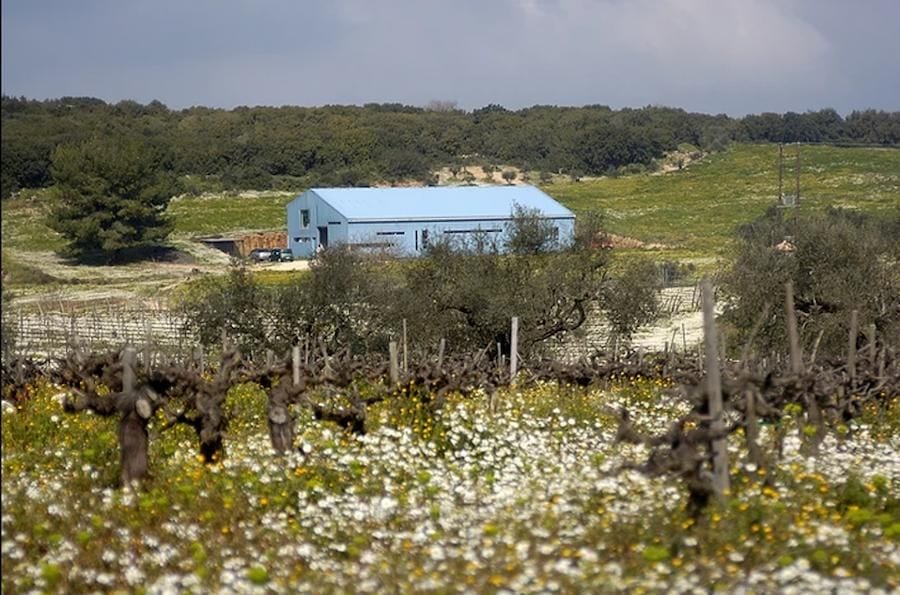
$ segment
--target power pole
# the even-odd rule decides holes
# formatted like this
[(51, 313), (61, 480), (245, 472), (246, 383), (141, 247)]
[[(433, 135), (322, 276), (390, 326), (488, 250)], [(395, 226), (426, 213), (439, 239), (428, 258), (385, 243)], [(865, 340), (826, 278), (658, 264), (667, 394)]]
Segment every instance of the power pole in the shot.
[(778, 187), (778, 193), (777, 198), (778, 204), (782, 204), (784, 196), (783, 193), (783, 178), (784, 174), (783, 153), (784, 144), (779, 144), (779, 164)]
[(784, 195), (784, 175), (785, 171), (784, 160), (784, 148), (783, 143), (779, 145), (778, 185), (777, 206), (782, 208), (793, 207), (798, 207), (800, 199), (800, 169), (801, 165), (800, 158), (800, 146), (797, 142), (794, 167), (795, 181), (795, 193), (792, 195)]

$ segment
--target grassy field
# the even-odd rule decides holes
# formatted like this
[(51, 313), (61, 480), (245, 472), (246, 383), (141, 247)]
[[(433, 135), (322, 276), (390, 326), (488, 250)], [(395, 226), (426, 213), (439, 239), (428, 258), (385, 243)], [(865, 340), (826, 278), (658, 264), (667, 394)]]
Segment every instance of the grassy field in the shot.
[[(777, 192), (777, 145), (732, 145), (726, 152), (715, 154), (690, 164), (684, 170), (662, 174), (643, 174), (569, 182), (556, 182), (543, 189), (577, 213), (599, 210), (605, 214), (608, 231), (659, 246), (652, 249), (622, 249), (617, 252), (626, 257), (639, 253), (658, 259), (696, 264), (698, 273), (714, 273), (720, 257), (726, 253), (735, 227), (758, 216), (774, 203)], [(804, 146), (802, 150), (801, 187), (803, 208), (847, 207), (885, 214), (900, 210), (900, 150), (892, 149)], [(56, 283), (107, 284), (105, 269), (78, 270), (53, 256), (65, 243), (46, 223), (53, 190), (36, 190), (23, 192), (19, 197), (4, 201), (2, 217), (3, 266), (11, 286), (51, 286)], [(256, 230), (285, 229), (285, 207), (295, 193), (256, 192), (250, 193), (178, 198), (170, 203), (168, 212), (176, 224), (172, 244), (192, 254), (197, 266), (222, 267), (222, 261), (191, 238)], [(788, 146), (785, 191), (792, 191), (792, 148)], [(167, 269), (159, 268), (160, 276), (168, 275)], [(184, 273), (173, 267), (175, 277)], [(117, 274), (117, 282), (128, 283)]]
[[(175, 222), (174, 236), (184, 238), (222, 234), (239, 231), (264, 230), (279, 230), (285, 228), (285, 205), (297, 195), (293, 193), (254, 193), (250, 195), (230, 195), (175, 198), (170, 204), (167, 213)], [(4, 248), (19, 251), (53, 251), (62, 248), (65, 243), (62, 237), (46, 224), (52, 198), (51, 191), (44, 189), (25, 192), (16, 198), (4, 200), (3, 207), (2, 243)]]
[[(664, 244), (672, 249), (657, 251), (665, 258), (692, 256), (714, 256), (722, 254), (737, 226), (758, 216), (774, 203), (778, 192), (778, 145), (734, 145), (725, 152), (711, 155), (683, 170), (662, 175), (646, 174), (545, 186), (544, 190), (577, 213), (599, 209), (606, 214), (609, 231), (648, 242)], [(900, 149), (844, 148), (825, 146), (803, 146), (801, 154), (801, 200), (804, 208), (823, 209), (829, 206), (855, 208), (875, 213), (886, 213), (900, 208)], [(793, 193), (793, 147), (786, 147), (785, 193)]]
[(20, 193), (17, 197), (4, 200), (2, 204), (2, 244), (4, 251), (9, 250), (27, 252), (54, 251), (64, 248), (65, 240), (47, 225), (53, 193), (48, 188)]
[(194, 197), (182, 197), (172, 201), (168, 208), (168, 214), (175, 219), (175, 234), (189, 236), (213, 235), (248, 230), (281, 230), (286, 228), (285, 206), (295, 197), (297, 193), (262, 193), (251, 196), (237, 196), (233, 195)]
[[(736, 226), (759, 215), (774, 203), (777, 192), (777, 145), (740, 145), (691, 164), (685, 170), (663, 174), (643, 174), (546, 185), (543, 189), (577, 213), (595, 210), (605, 212), (610, 232), (649, 242), (658, 242), (685, 253), (712, 256), (720, 253)], [(802, 150), (801, 191), (804, 208), (820, 209), (829, 206), (851, 207), (877, 213), (900, 209), (900, 150), (892, 149), (804, 146)], [(277, 230), (285, 227), (285, 205), (296, 195), (292, 193), (255, 193), (240, 195), (181, 197), (170, 202), (168, 212), (175, 222), (175, 234), (184, 237), (221, 234), (245, 230)], [(21, 250), (57, 250), (64, 241), (44, 223), (51, 194), (45, 190), (32, 191), (3, 203), (3, 247)], [(791, 150), (788, 146), (785, 192), (793, 192)]]
[[(843, 434), (828, 434), (816, 459), (801, 454), (802, 422), (787, 415), (784, 455), (777, 468), (732, 464), (730, 495), (695, 522), (685, 511), (686, 489), (677, 481), (650, 478), (620, 466), (647, 460), (647, 447), (615, 442), (616, 422), (604, 411), (626, 405), (640, 430), (662, 433), (687, 405), (664, 391), (665, 383), (627, 378), (605, 390), (562, 389), (553, 384), (500, 394), (500, 406), (491, 413), (485, 395), (465, 399), (453, 396), (437, 415), (417, 398), (397, 398), (370, 408), (366, 436), (354, 436), (304, 414), (299, 415), (294, 453), (276, 457), (267, 439), (265, 394), (248, 384), (233, 388), (226, 402), (231, 418), (222, 461), (210, 466), (198, 460), (195, 434), (183, 426), (165, 430), (162, 418), (151, 421), (150, 478), (140, 491), (117, 489), (116, 417), (64, 413), (54, 387), (40, 384), (16, 409), (5, 403), (2, 417), (3, 593), (166, 592), (454, 593), (619, 592), (793, 592), (886, 593), (898, 590), (898, 521), (897, 410), (866, 413)], [(728, 446), (732, 462), (742, 457), (743, 440), (736, 434)], [(761, 445), (772, 448), (775, 426), (761, 426)]]

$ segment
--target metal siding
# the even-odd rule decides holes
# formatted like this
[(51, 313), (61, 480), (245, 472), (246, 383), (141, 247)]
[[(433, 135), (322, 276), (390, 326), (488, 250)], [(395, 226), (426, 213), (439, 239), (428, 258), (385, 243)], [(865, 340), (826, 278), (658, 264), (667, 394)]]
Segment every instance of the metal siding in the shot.
[[(288, 204), (288, 227), (289, 245), (294, 255), (307, 258), (313, 255), (316, 245), (316, 233), (314, 223), (317, 198), (307, 190)], [(306, 228), (301, 228), (301, 210), (310, 210), (310, 226)]]
[[(318, 237), (318, 227), (326, 227), (328, 232), (328, 242), (329, 246), (340, 243), (346, 242), (346, 233), (344, 230), (347, 224), (347, 219), (330, 205), (315, 194), (315, 213), (310, 225), (314, 230), (317, 240), (316, 248), (320, 240)], [(332, 221), (340, 221), (338, 225), (328, 224)]]
[[(287, 218), (289, 247), (295, 256), (306, 258), (313, 256), (319, 241), (317, 228), (322, 225), (329, 229), (329, 243), (338, 242), (346, 242), (346, 235), (347, 219), (312, 191), (305, 191), (287, 205)], [(310, 224), (308, 228), (301, 228), (300, 213), (301, 209), (308, 209), (310, 213)], [(339, 225), (330, 225), (328, 221), (340, 221)], [(295, 237), (300, 237), (302, 241), (295, 241)]]
[[(500, 233), (491, 233), (487, 236), (495, 239), (500, 250), (506, 238), (506, 227), (511, 219), (512, 208), (509, 199), (516, 193), (508, 193), (502, 207), (492, 203), (490, 207), (494, 211), (490, 216), (480, 217), (458, 210), (459, 204), (443, 210), (456, 211), (456, 216), (434, 217), (435, 209), (430, 216), (399, 215), (396, 211), (400, 202), (414, 204), (423, 198), (406, 191), (461, 190), (500, 190), (503, 195), (507, 189), (534, 188), (515, 186), (511, 187), (452, 187), (409, 189), (312, 189), (298, 196), (287, 208), (289, 246), (296, 256), (309, 258), (314, 254), (318, 240), (317, 226), (328, 226), (329, 244), (391, 243), (400, 256), (415, 256), (421, 254), (424, 248), (420, 232), (427, 229), (432, 243), (451, 237), (457, 240), (473, 238), (468, 234), (447, 234), (443, 232), (477, 229), (502, 229)], [(570, 245), (574, 240), (575, 215), (535, 188), (533, 189), (557, 207), (552, 214), (542, 210), (559, 229), (560, 246)], [(332, 203), (347, 204), (333, 199), (338, 194), (354, 194), (356, 202), (365, 199), (367, 212), (372, 213), (374, 208), (385, 207), (378, 220), (349, 218)], [(445, 194), (428, 192), (431, 202), (429, 209), (441, 205), (440, 197), (449, 198), (458, 194), (454, 191)], [(300, 211), (307, 207), (311, 213), (309, 229), (300, 230)], [(398, 192), (404, 193), (401, 200), (386, 200), (389, 195)], [(538, 200), (525, 204), (516, 200), (512, 202), (537, 209)], [(310, 241), (303, 243), (293, 241), (296, 236), (309, 237)], [(404, 235), (378, 235), (378, 232), (404, 232)], [(414, 212), (421, 213), (422, 208), (410, 207)], [(337, 226), (328, 221), (341, 221)], [(357, 209), (355, 213), (360, 214), (365, 210)], [(497, 196), (496, 192), (488, 192), (493, 196)], [(380, 191), (372, 193), (359, 191)]]
[[(506, 227), (510, 220), (485, 219), (462, 222), (458, 221), (394, 222), (389, 223), (373, 222), (349, 222), (347, 240), (352, 245), (390, 244), (399, 256), (416, 256), (422, 254), (424, 250), (421, 232), (428, 229), (430, 244), (449, 240), (453, 242), (466, 242), (469, 247), (476, 238), (476, 234), (463, 234), (445, 233), (480, 229), (486, 232), (484, 237), (489, 241), (494, 241), (498, 250), (502, 251), (507, 237)], [(574, 218), (561, 218), (552, 220), (559, 229), (560, 248), (571, 245), (574, 240)], [(380, 232), (404, 232), (404, 235), (378, 235)], [(498, 228), (500, 232), (487, 232)], [(419, 232), (418, 240), (415, 232)]]
[[(308, 258), (312, 255), (315, 248), (314, 241), (310, 237), (309, 230), (300, 228), (300, 210), (310, 208), (309, 204), (311, 196), (311, 192), (306, 191), (287, 204), (288, 245), (294, 257), (299, 257)], [(301, 240), (295, 240), (295, 238), (301, 238)], [(308, 241), (301, 241), (305, 238)]]
[(573, 213), (536, 187), (530, 186), (449, 186), (443, 187), (400, 188), (335, 188), (313, 189), (309, 190), (352, 221), (382, 221), (389, 220), (442, 221), (458, 219), (476, 220), (509, 219), (515, 205), (537, 209), (549, 217), (573, 217)]

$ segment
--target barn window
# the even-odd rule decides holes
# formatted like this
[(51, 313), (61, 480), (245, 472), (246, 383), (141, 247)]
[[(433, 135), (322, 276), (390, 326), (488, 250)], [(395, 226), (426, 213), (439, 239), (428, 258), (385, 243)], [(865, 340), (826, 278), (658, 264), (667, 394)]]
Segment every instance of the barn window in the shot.
[(383, 231), (381, 232), (376, 232), (376, 235), (381, 236), (386, 236), (405, 235), (405, 231)]
[(310, 225), (310, 211), (307, 209), (303, 209), (300, 211), (301, 221), (301, 228), (308, 228)]
[(474, 229), (452, 230), (445, 230), (444, 233), (447, 234), (461, 234), (494, 233), (498, 233), (503, 230), (495, 228), (493, 229)]

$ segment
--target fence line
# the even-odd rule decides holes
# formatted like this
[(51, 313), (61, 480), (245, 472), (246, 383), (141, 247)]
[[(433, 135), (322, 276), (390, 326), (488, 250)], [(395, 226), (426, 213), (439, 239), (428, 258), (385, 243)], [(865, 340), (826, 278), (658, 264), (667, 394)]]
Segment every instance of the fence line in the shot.
[[(190, 356), (198, 344), (198, 338), (186, 329), (184, 316), (172, 310), (115, 308), (108, 305), (91, 310), (13, 311), (3, 313), (15, 327), (15, 352), (21, 355), (63, 357), (75, 344), (86, 350), (102, 351), (127, 345), (140, 346), (151, 345), (154, 352)], [(609, 328), (601, 314), (592, 312), (580, 331), (549, 347), (559, 358), (575, 360), (598, 349), (611, 349)], [(699, 289), (694, 286), (664, 288), (661, 297), (661, 315), (671, 317), (700, 312)], [(650, 349), (674, 348), (682, 345), (673, 339), (672, 328), (648, 337), (641, 331), (633, 339), (633, 345)], [(700, 327), (699, 315), (696, 321), (688, 320), (689, 327), (693, 321), (691, 346), (686, 344), (682, 348), (694, 347)], [(684, 322), (679, 319), (678, 324), (683, 330)]]
[(67, 313), (58, 311), (24, 312), (12, 312), (7, 314), (15, 327), (15, 351), (21, 355), (62, 356), (75, 345), (87, 350), (101, 351), (126, 345), (152, 345), (154, 351), (172, 354), (191, 351), (196, 343), (196, 337), (185, 328), (185, 319), (176, 312), (164, 310), (130, 310), (109, 308), (101, 310), (77, 311)]

